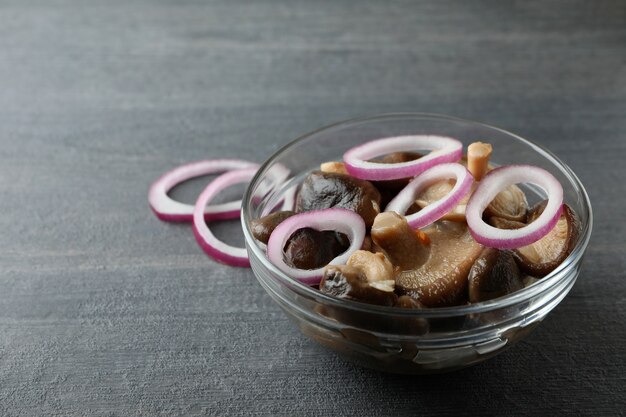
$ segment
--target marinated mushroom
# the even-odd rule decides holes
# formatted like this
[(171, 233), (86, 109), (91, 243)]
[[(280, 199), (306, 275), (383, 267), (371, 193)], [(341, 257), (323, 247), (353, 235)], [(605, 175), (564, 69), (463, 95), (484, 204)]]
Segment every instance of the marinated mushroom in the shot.
[(324, 172), (325, 173), (332, 173), (348, 175), (348, 173), (344, 163), (342, 162), (333, 161), (329, 162), (321, 163), (320, 167), (320, 171)]
[[(474, 142), (468, 146), (468, 155), (461, 163), (467, 167), (476, 181), (480, 181), (490, 168), (489, 163), (489, 159), (492, 152), (492, 145), (480, 142)], [(455, 187), (455, 180), (451, 179), (438, 182), (430, 186), (419, 195), (414, 204), (421, 209), (445, 197)], [(458, 222), (466, 222), (465, 212), (467, 203), (476, 186), (474, 183), (471, 191), (450, 211), (443, 216), (441, 220), (446, 220)]]
[(301, 269), (315, 269), (326, 265), (336, 257), (347, 250), (349, 246), (349, 242), (345, 235), (331, 231), (320, 231), (310, 228), (304, 228), (297, 231), (290, 237), (285, 246), (284, 251), (285, 261), (292, 266)]
[(505, 251), (492, 248), (484, 248), (470, 269), (468, 277), (469, 289), (469, 301), (473, 303), (497, 298), (516, 291), (524, 287), (523, 278), (517, 265), (513, 257), (509, 251)]
[[(418, 159), (424, 155), (414, 152), (395, 152), (373, 160), (371, 161), (374, 162), (388, 164), (392, 164), (408, 162)], [(403, 188), (407, 185), (411, 178), (402, 178), (402, 179), (382, 181), (376, 181), (372, 183), (380, 190), (388, 190), (394, 192), (396, 192)]]
[(468, 146), (467, 161), (467, 167), (476, 181), (480, 181), (489, 170), (489, 160), (492, 153), (493, 149), (491, 144), (480, 142), (473, 143)]
[(377, 281), (378, 285), (373, 287), (361, 269), (347, 265), (330, 265), (325, 268), (323, 277), (319, 286), (321, 292), (340, 298), (355, 300), (372, 304), (388, 306), (393, 306), (398, 298), (391, 287), (380, 284), (385, 281)]
[(253, 236), (266, 245), (272, 232), (281, 222), (295, 214), (293, 211), (277, 211), (261, 218), (252, 220), (250, 224)]
[[(429, 187), (417, 197), (413, 207), (422, 209), (430, 204), (443, 198), (452, 190), (455, 184), (455, 180), (446, 180), (437, 182)], [(471, 195), (471, 191), (449, 212), (442, 217), (442, 220), (446, 220), (458, 222), (465, 222), (465, 211), (467, 203)], [(473, 184), (472, 193), (475, 186)], [(407, 215), (410, 214), (407, 210)]]
[[(524, 192), (517, 185), (511, 185), (497, 195), (485, 210), (485, 217), (489, 218), (494, 216), (510, 220), (522, 222), (526, 220), (527, 202)], [(489, 143), (475, 142), (468, 146), (468, 152), (466, 160), (462, 162), (472, 174), (476, 182), (480, 181), (492, 168), (489, 161), (492, 151), (492, 147)], [(451, 191), (455, 184), (454, 180), (439, 181), (432, 185), (419, 195), (416, 200), (416, 205), (421, 209), (442, 198)], [(465, 196), (454, 209), (442, 217), (442, 220), (465, 222), (465, 213), (467, 202), (478, 184), (474, 183), (472, 191)]]
[(425, 308), (424, 305), (417, 300), (412, 297), (408, 295), (401, 295), (403, 296), (399, 296), (396, 305), (398, 307), (410, 309), (421, 309)]
[[(381, 193), (381, 207), (385, 207), (401, 189), (405, 187), (412, 178), (403, 178), (401, 179), (382, 181), (374, 181), (372, 182)], [(421, 154), (413, 152), (394, 152), (373, 160), (371, 161), (374, 162), (389, 164), (407, 162), (415, 160), (421, 157)]]
[(526, 224), (518, 221), (510, 220), (498, 217), (491, 217), (486, 221), (491, 225), (497, 228), (502, 229), (517, 229), (526, 226)]
[[(519, 266), (522, 270), (530, 275), (537, 277), (543, 277), (550, 273), (567, 258), (573, 249), (577, 241), (580, 230), (580, 222), (575, 212), (566, 204), (564, 203), (562, 213), (555, 227), (545, 236), (533, 244), (515, 249), (512, 253)], [(528, 219), (528, 223), (530, 223), (541, 215), (547, 204), (547, 199), (534, 206), (529, 212)]]
[(424, 155), (416, 152), (394, 152), (386, 155), (382, 157), (371, 160), (374, 162), (389, 164), (409, 162), (418, 159)]
[(318, 171), (314, 171), (304, 179), (296, 201), (296, 212), (333, 208), (342, 208), (354, 211), (362, 217), (368, 227), (372, 225), (374, 219), (380, 210), (380, 203), (381, 197), (379, 191), (368, 181), (357, 179), (347, 175)]
[[(496, 196), (485, 210), (485, 218), (497, 217), (508, 220), (523, 222), (526, 220), (527, 203), (525, 194), (517, 185), (511, 185), (496, 195)], [(438, 182), (427, 188), (424, 192), (420, 194), (416, 200), (416, 206), (422, 208), (442, 198), (451, 191), (455, 184), (455, 180), (447, 180)], [(462, 199), (457, 206), (443, 217), (442, 220), (461, 222), (465, 222), (465, 211), (467, 203), (477, 184), (474, 184), (471, 192)]]
[(420, 266), (425, 263), (429, 256), (430, 251), (427, 243), (420, 233), (412, 229), (408, 224), (405, 218), (394, 212), (385, 212), (378, 215), (375, 220), (371, 230), (371, 237), (375, 245), (383, 251), (392, 264), (402, 270), (411, 270)]
[(409, 227), (404, 218), (393, 213), (382, 213), (379, 217), (385, 215), (382, 221), (377, 218), (371, 230), (372, 240), (382, 248), (394, 265), (401, 266), (401, 271), (396, 276), (396, 290), (403, 294), (411, 295), (427, 307), (436, 307), (462, 304), (465, 300), (468, 273), (483, 247), (474, 241), (465, 224), (450, 222), (440, 222), (430, 227), (427, 232), (431, 244), (422, 244), (415, 232)]
[(515, 184), (509, 186), (499, 193), (496, 196), (486, 208), (483, 215), (487, 218), (496, 217), (503, 219), (521, 222), (526, 222), (528, 206), (525, 193)]
[[(413, 334), (422, 335), (428, 333), (430, 327), (428, 320), (421, 318), (408, 318), (399, 318), (394, 321), (393, 326), (397, 331), (408, 332)], [(426, 308), (421, 303), (410, 296), (406, 295), (398, 296), (395, 306), (400, 308), (409, 309), (421, 309)], [(403, 349), (413, 350), (416, 346), (408, 344)]]
[(369, 283), (378, 282), (393, 281), (394, 277), (394, 268), (393, 266), (383, 253), (374, 253), (363, 250), (358, 250), (352, 254), (346, 263), (348, 265), (359, 269), (364, 273)]

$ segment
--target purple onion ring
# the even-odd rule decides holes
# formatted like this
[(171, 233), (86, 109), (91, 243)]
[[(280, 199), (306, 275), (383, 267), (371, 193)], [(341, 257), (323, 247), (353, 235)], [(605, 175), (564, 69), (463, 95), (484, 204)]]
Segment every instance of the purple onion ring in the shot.
[(250, 266), (246, 248), (239, 248), (228, 245), (216, 238), (210, 230), (205, 219), (205, 208), (212, 199), (225, 189), (236, 184), (248, 182), (253, 178), (257, 171), (256, 167), (251, 168), (233, 171), (222, 174), (209, 184), (200, 195), (196, 203), (193, 215), (193, 228), (194, 234), (199, 244), (205, 253), (217, 261), (226, 264), (234, 266), (246, 267)]
[[(411, 135), (385, 138), (371, 141), (348, 150), (343, 157), (348, 173), (357, 178), (369, 180), (388, 180), (413, 177), (438, 164), (458, 161), (462, 156), (463, 145), (460, 141), (447, 137), (431, 135)], [(400, 163), (389, 164), (367, 161), (377, 157), (395, 152), (416, 151), (422, 151), (428, 150), (432, 151), (416, 160)]]
[(442, 217), (451, 210), (468, 194), (474, 181), (472, 174), (462, 165), (457, 163), (446, 163), (437, 165), (425, 171), (414, 179), (402, 190), (397, 195), (386, 207), (385, 211), (394, 211), (399, 214), (404, 215), (409, 207), (413, 204), (418, 196), (430, 186), (440, 181), (451, 179), (456, 179), (456, 183), (450, 192), (449, 192), (441, 199), (423, 208), (418, 212), (406, 217), (408, 224), (415, 229), (424, 227), (434, 222)]
[[(563, 203), (563, 189), (558, 180), (549, 172), (541, 168), (530, 165), (510, 165), (497, 168), (489, 172), (480, 182), (468, 202), (466, 209), (466, 218), (471, 233), (476, 241), (486, 246), (501, 249), (513, 249), (534, 243), (549, 233), (556, 225), (561, 215)], [(533, 222), (522, 228), (510, 230), (499, 229), (489, 225), (483, 221), (482, 216), (485, 209), (500, 191), (511, 185), (519, 183), (531, 183), (540, 187), (547, 193), (548, 202), (542, 214)]]
[(282, 271), (291, 277), (309, 285), (315, 285), (319, 283), (323, 274), (324, 267), (311, 270), (297, 269), (286, 264), (284, 257), (284, 248), (289, 238), (298, 230), (304, 228), (312, 228), (319, 231), (331, 230), (346, 234), (350, 242), (349, 248), (343, 253), (332, 260), (329, 264), (345, 264), (352, 253), (361, 248), (366, 232), (365, 222), (356, 212), (339, 208), (331, 208), (300, 213), (286, 219), (275, 228), (271, 235), (267, 245), (267, 255), (269, 260)]
[[(180, 166), (164, 174), (151, 185), (149, 192), (149, 203), (153, 211), (160, 220), (175, 222), (187, 222), (193, 220), (194, 206), (173, 200), (167, 193), (175, 186), (189, 179), (205, 175), (247, 168), (257, 168), (258, 164), (244, 160), (232, 159), (214, 159), (198, 161)], [(205, 207), (205, 216), (207, 220), (224, 220), (240, 217), (241, 200)]]

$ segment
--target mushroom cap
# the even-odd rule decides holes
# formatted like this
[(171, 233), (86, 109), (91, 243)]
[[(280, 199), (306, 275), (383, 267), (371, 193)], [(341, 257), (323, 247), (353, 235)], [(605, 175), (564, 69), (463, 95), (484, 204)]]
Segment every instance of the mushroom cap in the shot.
[[(562, 213), (556, 225), (548, 234), (538, 241), (530, 245), (515, 249), (512, 253), (519, 266), (522, 270), (530, 275), (537, 277), (543, 277), (550, 273), (567, 258), (576, 244), (580, 231), (580, 220), (574, 211), (566, 204), (564, 203)], [(542, 213), (548, 201), (542, 201), (536, 205), (529, 211), (528, 220), (529, 223), (536, 219)]]
[(525, 193), (516, 185), (514, 184), (507, 187), (503, 190), (499, 192), (486, 208), (484, 214), (487, 217), (497, 217), (512, 221), (525, 222), (527, 217), (528, 205)]
[(368, 227), (372, 225), (375, 217), (380, 211), (381, 195), (374, 185), (368, 181), (355, 178), (348, 175), (327, 172), (313, 171), (304, 179), (296, 200), (296, 211), (300, 212), (332, 208), (342, 208), (354, 211), (361, 216)]
[(400, 292), (414, 296), (424, 305), (428, 307), (436, 307), (458, 305), (466, 302), (467, 286), (467, 278), (470, 269), (482, 251), (483, 246), (474, 241), (465, 223), (444, 222), (438, 222), (426, 230), (431, 242), (429, 255), (425, 263), (415, 269), (402, 271), (396, 277), (396, 286)]
[(349, 241), (343, 234), (332, 231), (320, 231), (310, 228), (303, 228), (296, 231), (288, 240), (284, 249), (284, 258), (287, 264), (299, 269), (307, 269), (307, 270), (320, 268), (326, 265), (339, 255), (347, 250), (349, 246)]
[(277, 211), (261, 218), (252, 220), (250, 224), (253, 236), (258, 240), (265, 244), (269, 241), (269, 237), (273, 231), (281, 222), (295, 214), (293, 211)]
[(518, 290), (524, 287), (523, 278), (519, 268), (510, 252), (491, 248), (485, 248), (481, 253), (474, 263), (468, 274), (469, 292), (469, 301), (473, 303), (484, 301), (500, 297)]
[(393, 288), (389, 291), (374, 287), (368, 282), (366, 277), (361, 269), (347, 265), (330, 265), (325, 268), (323, 277), (319, 286), (321, 292), (340, 298), (355, 300), (378, 305), (392, 306), (396, 303), (397, 295), (393, 292)]

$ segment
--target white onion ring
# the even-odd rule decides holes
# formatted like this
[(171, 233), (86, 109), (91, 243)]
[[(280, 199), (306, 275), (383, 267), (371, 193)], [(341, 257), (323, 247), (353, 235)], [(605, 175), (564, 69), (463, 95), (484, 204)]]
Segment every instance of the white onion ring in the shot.
[[(356, 178), (370, 180), (388, 180), (413, 177), (438, 164), (457, 161), (461, 159), (463, 146), (461, 142), (453, 138), (431, 135), (414, 135), (393, 137), (375, 140), (352, 148), (345, 153), (343, 157), (348, 173)], [(367, 161), (370, 159), (394, 152), (413, 151), (420, 151), (423, 150), (432, 150), (428, 154), (415, 160), (401, 163), (387, 164)]]
[[(149, 203), (153, 211), (159, 219), (164, 221), (179, 222), (193, 221), (194, 206), (173, 200), (167, 193), (175, 186), (187, 180), (200, 176), (234, 170), (258, 167), (258, 164), (244, 160), (232, 159), (213, 159), (194, 162), (180, 166), (164, 174), (151, 185), (149, 192)], [(240, 214), (241, 200), (215, 205), (207, 206), (205, 210), (205, 217), (209, 220), (221, 220), (237, 218)]]
[(354, 211), (338, 208), (330, 208), (321, 210), (310, 211), (297, 214), (286, 219), (277, 226), (270, 236), (267, 246), (267, 255), (269, 260), (282, 271), (291, 277), (309, 285), (315, 285), (319, 283), (323, 274), (324, 267), (311, 270), (298, 269), (287, 265), (284, 259), (284, 248), (289, 238), (298, 230), (304, 228), (312, 228), (319, 231), (331, 230), (346, 234), (350, 242), (349, 248), (343, 253), (332, 260), (329, 264), (345, 264), (352, 253), (361, 248), (366, 232), (365, 224), (362, 218)]
[(209, 184), (200, 195), (196, 203), (193, 215), (193, 228), (194, 234), (199, 244), (206, 254), (219, 262), (233, 266), (248, 267), (250, 266), (246, 248), (239, 248), (228, 245), (216, 238), (210, 230), (205, 220), (205, 208), (212, 199), (225, 189), (235, 184), (249, 182), (256, 175), (257, 167), (252, 168), (231, 171), (221, 175)]
[[(547, 171), (539, 167), (528, 165), (510, 165), (497, 168), (489, 172), (480, 182), (468, 202), (466, 209), (466, 218), (471, 233), (476, 241), (486, 246), (501, 249), (513, 249), (534, 243), (549, 233), (555, 226), (561, 216), (563, 201), (563, 188), (557, 179)], [(499, 229), (489, 225), (483, 221), (482, 216), (485, 209), (500, 191), (511, 185), (519, 183), (531, 183), (540, 187), (548, 194), (548, 202), (543, 212), (536, 220), (522, 228), (509, 230)]]
[(469, 192), (474, 181), (472, 175), (463, 165), (456, 163), (447, 163), (437, 165), (425, 171), (414, 179), (402, 190), (397, 195), (386, 207), (385, 211), (394, 211), (401, 215), (405, 214), (407, 209), (414, 203), (418, 195), (430, 186), (440, 181), (451, 179), (456, 179), (456, 183), (452, 190), (439, 200), (425, 207), (416, 213), (406, 216), (406, 220), (411, 227), (415, 229), (427, 226), (439, 219), (454, 208)]

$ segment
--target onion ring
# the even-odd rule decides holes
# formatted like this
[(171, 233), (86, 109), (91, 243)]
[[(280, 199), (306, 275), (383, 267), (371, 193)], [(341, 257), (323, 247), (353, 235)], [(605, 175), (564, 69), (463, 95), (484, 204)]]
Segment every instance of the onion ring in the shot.
[(282, 271), (291, 277), (309, 285), (315, 285), (319, 283), (322, 277), (324, 267), (311, 270), (298, 269), (287, 265), (284, 259), (284, 248), (288, 240), (297, 230), (308, 227), (320, 231), (331, 230), (346, 234), (350, 242), (349, 248), (343, 253), (332, 260), (329, 264), (345, 264), (352, 253), (361, 248), (366, 232), (365, 224), (361, 216), (350, 210), (338, 208), (309, 211), (297, 214), (286, 219), (277, 226), (272, 233), (267, 245), (267, 255), (269, 260)]
[(450, 192), (449, 192), (441, 199), (425, 207), (418, 212), (406, 217), (408, 224), (415, 229), (424, 227), (434, 222), (442, 217), (456, 206), (469, 192), (474, 181), (472, 175), (463, 165), (456, 163), (446, 163), (437, 165), (425, 171), (414, 179), (403, 189), (396, 196), (386, 207), (385, 211), (394, 211), (401, 215), (405, 214), (407, 209), (414, 203), (418, 195), (427, 188), (437, 182), (450, 179), (456, 179), (456, 183)]
[[(198, 161), (180, 166), (164, 174), (151, 185), (149, 192), (149, 203), (154, 213), (160, 220), (174, 222), (187, 222), (193, 220), (194, 206), (173, 200), (167, 193), (175, 186), (187, 180), (200, 176), (234, 170), (258, 167), (257, 163), (236, 159), (213, 159)], [(221, 220), (237, 218), (240, 214), (241, 200), (215, 205), (207, 206), (205, 210), (205, 216), (207, 220)]]
[[(413, 177), (438, 164), (457, 161), (461, 159), (463, 146), (461, 142), (453, 138), (431, 135), (414, 135), (393, 137), (375, 140), (352, 148), (345, 153), (343, 157), (348, 173), (356, 178), (368, 180), (389, 180)], [(367, 161), (370, 159), (394, 152), (425, 150), (432, 150), (428, 154), (415, 160), (401, 163), (387, 164)]]
[[(528, 165), (510, 165), (497, 168), (489, 172), (480, 182), (468, 202), (466, 209), (466, 218), (471, 234), (477, 242), (489, 247), (501, 249), (513, 249), (531, 244), (539, 240), (551, 231), (557, 223), (561, 215), (563, 204), (563, 189), (558, 180), (549, 172), (539, 167)], [(489, 225), (483, 221), (482, 216), (485, 209), (500, 191), (509, 186), (518, 183), (532, 183), (544, 189), (548, 196), (548, 202), (542, 214), (533, 222), (519, 229), (499, 229)]]
[(235, 184), (249, 182), (256, 175), (257, 167), (232, 171), (221, 175), (209, 184), (200, 195), (196, 203), (193, 215), (193, 230), (197, 241), (205, 253), (217, 261), (226, 264), (234, 266), (246, 267), (250, 266), (247, 250), (244, 248), (239, 248), (228, 245), (216, 238), (210, 230), (205, 220), (205, 208), (209, 202), (223, 190)]

